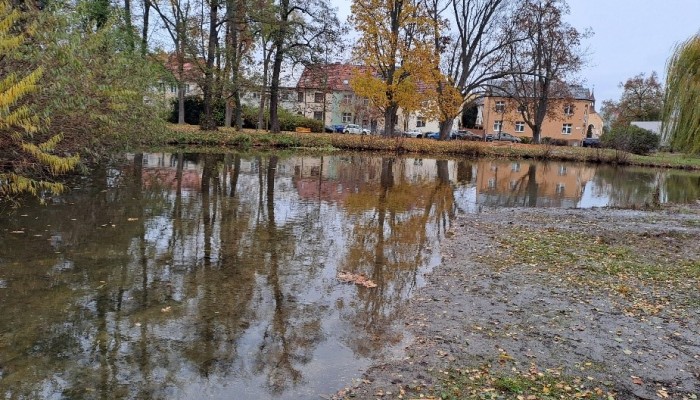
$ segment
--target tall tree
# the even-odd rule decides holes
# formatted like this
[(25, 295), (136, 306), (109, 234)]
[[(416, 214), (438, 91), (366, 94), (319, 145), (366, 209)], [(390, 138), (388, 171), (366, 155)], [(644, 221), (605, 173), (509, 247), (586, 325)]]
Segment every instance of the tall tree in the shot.
[(186, 0), (175, 0), (169, 1), (169, 8), (161, 6), (157, 0), (149, 2), (152, 7), (160, 17), (167, 32), (172, 41), (175, 51), (175, 56), (172, 60), (168, 59), (168, 63), (176, 68), (175, 77), (178, 83), (178, 124), (185, 124), (185, 94), (186, 90), (185, 77), (185, 64), (187, 55), (186, 51), (189, 45), (189, 39), (190, 26), (192, 22), (190, 1)]
[(669, 61), (663, 112), (663, 135), (673, 148), (697, 154), (700, 153), (700, 34), (696, 34), (683, 43), (676, 47), (674, 54)]
[(227, 0), (225, 53), (226, 59), (226, 70), (223, 76), (229, 80), (225, 86), (228, 90), (226, 92), (227, 99), (226, 104), (225, 126), (231, 126), (232, 121), (238, 131), (242, 128), (242, 106), (241, 102), (242, 82), (242, 67), (244, 58), (247, 57), (253, 46), (253, 35), (250, 24), (250, 13), (252, 8), (261, 6), (267, 8), (269, 1), (263, 0), (254, 4), (249, 0)]
[(203, 114), (200, 124), (200, 129), (205, 130), (217, 130), (217, 125), (213, 115), (213, 107), (215, 87), (214, 69), (214, 65), (218, 43), (218, 33), (219, 23), (218, 18), (219, 0), (207, 0), (209, 14), (208, 23), (208, 36), (206, 42), (206, 58), (204, 70), (204, 79), (202, 87), (203, 95)]
[[(510, 45), (521, 38), (510, 29), (512, 12), (518, 2), (508, 2), (504, 0), (425, 0), (430, 11), (430, 16), (433, 21), (433, 33), (434, 46), (441, 59), (441, 68), (445, 78), (437, 80), (437, 116), (440, 123), (440, 136), (443, 140), (448, 137), (454, 119), (472, 106), (490, 84), (507, 76), (509, 69), (503, 63)], [(445, 25), (444, 20), (453, 21), (452, 26), (453, 34), (449, 36), (443, 32)]]
[(660, 120), (663, 103), (663, 90), (662, 86), (655, 71), (647, 78), (643, 72), (618, 85), (623, 91), (619, 102), (609, 101), (604, 102), (604, 107), (606, 107), (606, 113), (614, 114), (614, 119), (613, 124), (620, 125), (626, 125), (633, 121), (645, 121)]
[(324, 58), (326, 49), (340, 46), (342, 42), (339, 28), (340, 24), (333, 9), (327, 0), (280, 0), (276, 7), (277, 11), (272, 33), (273, 43), (272, 71), (270, 89), (270, 119), (271, 131), (276, 133), (280, 132), (280, 125), (278, 117), (279, 96), (283, 62), (291, 58), (292, 64), (301, 63), (306, 64), (315, 63)]
[(547, 113), (551, 111), (551, 103), (564, 100), (570, 97), (568, 86), (565, 82), (581, 69), (585, 60), (580, 45), (583, 38), (587, 37), (588, 33), (579, 31), (574, 27), (564, 21), (563, 17), (570, 11), (566, 0), (525, 0), (513, 28), (520, 39), (512, 41), (506, 67), (511, 71), (509, 84), (502, 88), (514, 102), (524, 121), (532, 130), (534, 143), (540, 142), (542, 124)]
[(371, 104), (384, 112), (384, 135), (392, 136), (398, 119), (398, 109), (403, 109), (404, 113), (419, 109), (427, 96), (425, 91), (419, 89), (430, 85), (434, 78), (436, 59), (431, 35), (433, 26), (424, 3), (418, 0), (353, 0), (350, 21), (360, 35), (352, 52), (356, 62), (370, 68), (360, 69), (350, 84), (357, 95), (370, 99)]

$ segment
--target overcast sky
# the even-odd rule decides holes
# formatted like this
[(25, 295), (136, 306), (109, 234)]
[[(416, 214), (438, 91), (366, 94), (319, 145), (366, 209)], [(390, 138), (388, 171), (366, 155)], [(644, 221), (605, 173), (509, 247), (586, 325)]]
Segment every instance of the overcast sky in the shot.
[[(621, 93), (618, 84), (642, 72), (648, 76), (652, 71), (656, 71), (661, 79), (665, 80), (665, 70), (666, 62), (676, 44), (685, 40), (700, 30), (700, 0), (568, 0), (572, 12), (566, 19), (579, 30), (590, 28), (595, 34), (584, 43), (589, 53), (589, 65), (581, 71), (580, 77), (588, 87), (594, 88), (598, 108), (603, 100), (610, 99), (618, 100)], [(338, 7), (340, 21), (345, 21), (350, 9), (351, 0), (330, 0)]]

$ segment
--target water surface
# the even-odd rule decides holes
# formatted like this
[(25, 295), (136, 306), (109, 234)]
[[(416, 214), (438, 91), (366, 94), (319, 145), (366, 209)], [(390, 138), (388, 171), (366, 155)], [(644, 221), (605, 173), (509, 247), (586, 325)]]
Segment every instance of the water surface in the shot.
[[(579, 164), (520, 162), (500, 160), (441, 160), (347, 155), (297, 156), (180, 153), (176, 154), (135, 154), (80, 181), (67, 194), (47, 200), (47, 206), (31, 204), (0, 217), (0, 394), (3, 398), (189, 398), (284, 399), (317, 398), (347, 386), (378, 356), (398, 353), (408, 339), (402, 329), (401, 311), (405, 301), (423, 282), (423, 276), (440, 263), (439, 244), (456, 214), (503, 206), (568, 207), (638, 207), (653, 201), (693, 202), (700, 196), (700, 175), (695, 173), (590, 166)], [(362, 274), (378, 285), (374, 289), (338, 282), (339, 272)]]

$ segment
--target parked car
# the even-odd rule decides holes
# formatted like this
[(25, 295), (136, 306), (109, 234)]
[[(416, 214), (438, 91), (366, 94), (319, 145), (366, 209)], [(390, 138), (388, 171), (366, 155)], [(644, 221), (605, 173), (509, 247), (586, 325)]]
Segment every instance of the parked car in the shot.
[(508, 141), (512, 143), (519, 143), (523, 140), (521, 138), (517, 137), (505, 132), (501, 132), (499, 138), (499, 133), (490, 134), (486, 135), (486, 136), (485, 140), (490, 142), (493, 141)]
[(355, 124), (346, 124), (343, 130), (343, 133), (348, 134), (354, 134), (369, 135), (370, 131), (367, 129)]
[(423, 132), (419, 130), (415, 129), (413, 130), (409, 130), (404, 132), (403, 135), (404, 137), (421, 138), (423, 137)]
[(425, 134), (425, 137), (430, 139), (439, 140), (440, 138), (440, 132), (429, 132)]
[(344, 129), (345, 129), (345, 125), (341, 124), (336, 124), (331, 126), (333, 130), (333, 132), (338, 133), (343, 133)]
[(462, 130), (458, 131), (453, 131), (451, 134), (451, 139), (461, 140), (480, 141), (484, 139), (478, 134), (465, 130)]
[(601, 143), (599, 138), (584, 138), (582, 141), (582, 147), (586, 147), (597, 148), (601, 147)]

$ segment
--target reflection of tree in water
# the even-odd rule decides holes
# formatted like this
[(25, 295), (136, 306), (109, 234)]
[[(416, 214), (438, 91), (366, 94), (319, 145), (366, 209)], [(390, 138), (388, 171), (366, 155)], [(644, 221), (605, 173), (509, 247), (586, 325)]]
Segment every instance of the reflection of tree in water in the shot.
[(700, 177), (697, 173), (691, 174), (680, 171), (670, 171), (665, 174), (663, 197), (661, 200), (674, 203), (691, 203), (700, 199)]
[[(348, 257), (341, 268), (366, 273), (381, 284), (377, 290), (358, 290), (357, 310), (340, 310), (360, 333), (347, 340), (358, 355), (370, 355), (401, 335), (388, 328), (399, 303), (416, 283), (416, 264), (425, 265), (438, 230), (444, 230), (453, 205), (446, 164), (438, 163), (439, 181), (410, 184), (403, 179), (405, 165), (389, 160), (364, 159), (340, 172), (357, 184), (347, 202), (333, 214), (317, 202), (297, 212), (304, 217), (292, 219), (285, 214), (290, 212), (284, 179), (277, 178), (278, 158), (260, 159), (249, 163), (260, 174), (241, 177), (241, 158), (236, 155), (173, 155), (169, 161), (164, 155), (136, 156), (129, 167), (97, 176), (99, 181), (112, 183), (92, 189), (89, 196), (61, 197), (75, 206), (40, 209), (42, 218), (17, 221), (41, 233), (50, 225), (63, 236), (50, 242), (43, 238), (14, 249), (11, 241), (0, 241), (0, 252), (9, 272), (1, 277), (12, 283), (0, 291), (2, 308), (21, 311), (0, 313), (0, 325), (19, 333), (8, 345), (0, 341), (0, 364), (3, 368), (0, 389), (3, 393), (26, 393), (28, 397), (43, 397), (38, 391), (72, 398), (89, 397), (163, 398), (193, 383), (206, 382), (208, 377), (264, 380), (269, 392), (280, 393), (304, 380), (304, 369), (325, 337), (323, 319), (336, 313), (331, 304), (313, 297), (320, 293), (335, 293), (339, 285), (317, 275), (333, 268), (322, 265), (327, 244), (339, 239), (325, 228), (334, 222), (346, 227), (358, 220), (350, 235)], [(348, 221), (343, 211), (347, 206), (353, 210)]]
[[(259, 199), (258, 220), (254, 232), (256, 246), (253, 252), (253, 257), (259, 260), (256, 270), (266, 275), (267, 288), (260, 288), (269, 293), (269, 298), (262, 304), (257, 304), (263, 314), (268, 315), (263, 336), (260, 340), (258, 351), (254, 358), (254, 373), (267, 375), (266, 383), (273, 393), (280, 393), (290, 386), (299, 383), (303, 378), (300, 366), (311, 361), (313, 350), (321, 339), (320, 314), (315, 306), (300, 304), (294, 296), (306, 281), (306, 275), (294, 273), (293, 266), (296, 239), (291, 226), (277, 227), (275, 213), (275, 175), (278, 169), (278, 157), (270, 156), (267, 163), (266, 174), (262, 175), (262, 162), (259, 176), (260, 180), (261, 195)], [(261, 193), (265, 194), (264, 200)]]
[(614, 207), (627, 207), (635, 205), (640, 206), (651, 202), (653, 194), (656, 189), (660, 171), (638, 168), (601, 166), (597, 168), (593, 181), (596, 186), (600, 188), (604, 188), (609, 199), (608, 205)]
[[(339, 270), (365, 275), (377, 284), (376, 289), (357, 288), (357, 304), (340, 311), (348, 313), (345, 317), (361, 328), (351, 337), (347, 338), (348, 344), (356, 354), (370, 357), (389, 343), (395, 343), (401, 339), (402, 332), (392, 331), (402, 301), (415, 286), (418, 268), (427, 264), (431, 247), (437, 244), (430, 242), (438, 239), (438, 230), (446, 225), (448, 214), (452, 213), (454, 204), (453, 192), (450, 186), (446, 161), (437, 161), (438, 177), (434, 182), (410, 184), (405, 180), (404, 163), (397, 164), (394, 158), (383, 158), (381, 166), (380, 187), (376, 190), (366, 190), (355, 195), (348, 201), (364, 207), (357, 207), (352, 230), (349, 235), (347, 256)], [(400, 177), (397, 183), (396, 174)]]

